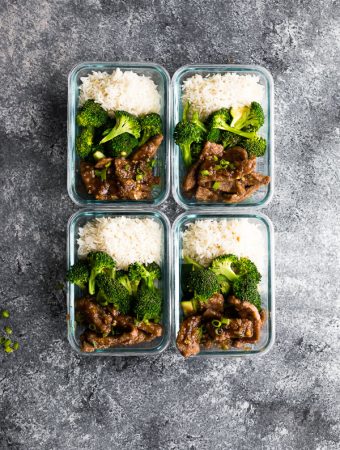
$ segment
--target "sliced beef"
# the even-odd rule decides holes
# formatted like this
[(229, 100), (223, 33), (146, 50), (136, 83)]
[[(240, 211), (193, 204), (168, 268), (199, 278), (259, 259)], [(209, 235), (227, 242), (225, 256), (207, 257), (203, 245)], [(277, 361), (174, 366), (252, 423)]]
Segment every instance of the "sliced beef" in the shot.
[(176, 342), (179, 350), (184, 357), (192, 356), (199, 353), (200, 349), (200, 343), (201, 335), (199, 327), (201, 322), (201, 316), (190, 316), (184, 320), (181, 324), (178, 334)]
[(81, 161), (80, 164), (80, 172), (83, 183), (85, 185), (86, 189), (89, 194), (96, 194), (101, 187), (102, 182), (101, 182), (100, 178), (96, 177), (95, 174), (94, 164), (89, 163), (85, 161)]
[(199, 159), (197, 162), (192, 165), (187, 174), (184, 180), (183, 185), (183, 190), (184, 192), (188, 192), (194, 189), (197, 183), (197, 170), (202, 162)]
[(204, 145), (204, 146), (201, 152), (200, 157), (201, 160), (214, 158), (215, 157), (220, 158), (223, 156), (223, 152), (224, 150), (222, 145), (215, 143), (214, 143), (207, 141)]
[(200, 186), (199, 186), (196, 191), (196, 200), (201, 201), (217, 201), (220, 199), (220, 195), (216, 192), (213, 190)]
[(98, 161), (95, 165), (94, 167), (99, 170), (102, 169), (104, 169), (107, 165), (112, 163), (113, 159), (114, 158), (103, 158)]
[(253, 331), (252, 336), (239, 336), (242, 338), (241, 343), (245, 344), (246, 343), (255, 343), (259, 340), (263, 323), (260, 314), (258, 310), (255, 306), (250, 303), (246, 301), (241, 301), (233, 296), (228, 296), (228, 303), (234, 306), (239, 315), (243, 319), (247, 319), (252, 321), (253, 327)]
[(95, 327), (97, 331), (103, 334), (108, 334), (111, 332), (111, 328), (113, 319), (111, 314), (110, 314), (102, 307), (91, 297), (84, 297), (77, 300), (76, 307), (76, 312), (84, 319), (86, 323)]
[(148, 161), (153, 158), (156, 155), (157, 151), (163, 140), (163, 135), (160, 134), (153, 137), (147, 141), (147, 142), (134, 152), (131, 158), (130, 157), (131, 161), (139, 161), (143, 160)]
[(214, 319), (218, 319), (222, 317), (224, 308), (224, 298), (222, 294), (218, 293), (216, 293), (206, 302), (200, 302), (200, 312), (203, 312), (202, 317), (205, 320), (209, 319), (210, 320)]
[(247, 151), (243, 148), (239, 146), (235, 146), (226, 150), (223, 155), (223, 158), (230, 162), (246, 160), (248, 157)]

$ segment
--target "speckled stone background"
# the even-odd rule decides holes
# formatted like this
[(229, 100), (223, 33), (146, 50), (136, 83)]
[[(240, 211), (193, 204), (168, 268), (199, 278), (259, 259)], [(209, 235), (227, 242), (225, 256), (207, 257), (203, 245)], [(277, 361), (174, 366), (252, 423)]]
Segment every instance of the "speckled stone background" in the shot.
[[(0, 249), (1, 269), (1, 305), (12, 312), (10, 322), (21, 347), (17, 353), (6, 356), (0, 351), (0, 449), (225, 449), (340, 449), (340, 440), (339, 301), (339, 217), (339, 135), (340, 3), (333, 0), (266, 1), (92, 0), (1, 0), (0, 8), (1, 99), (0, 103), (1, 225)], [(65, 292), (59, 287), (64, 278), (67, 219), (76, 209), (68, 197), (66, 187), (66, 130), (67, 74), (74, 65), (83, 60), (116, 60), (157, 61), (172, 73), (181, 65), (195, 62), (260, 64), (272, 71), (276, 87), (276, 182), (274, 199), (265, 211), (273, 220), (276, 230), (277, 338), (273, 350), (262, 358), (248, 360), (184, 360), (171, 348), (157, 358), (82, 358), (73, 353), (66, 339)], [(172, 219), (181, 211), (170, 198), (162, 208)]]

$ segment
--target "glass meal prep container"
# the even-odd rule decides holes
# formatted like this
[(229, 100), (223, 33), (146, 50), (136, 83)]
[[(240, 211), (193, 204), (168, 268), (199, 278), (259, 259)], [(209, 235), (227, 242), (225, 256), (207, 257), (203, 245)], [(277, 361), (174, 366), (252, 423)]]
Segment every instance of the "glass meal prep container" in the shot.
[[(77, 205), (82, 206), (98, 205), (102, 206), (114, 204), (119, 207), (156, 206), (164, 202), (169, 193), (170, 187), (169, 149), (170, 91), (170, 78), (168, 73), (162, 66), (152, 63), (122, 62), (83, 62), (74, 67), (70, 73), (68, 79), (68, 144), (67, 183), (69, 196)], [(161, 98), (161, 110), (160, 114), (162, 119), (163, 125), (164, 138), (156, 156), (157, 163), (154, 168), (154, 175), (160, 177), (160, 185), (153, 188), (153, 198), (150, 200), (96, 200), (93, 195), (88, 194), (84, 185), (83, 185), (80, 173), (80, 159), (76, 152), (75, 143), (79, 128), (76, 122), (76, 116), (78, 109), (79, 91), (79, 87), (81, 83), (81, 78), (90, 74), (94, 71), (112, 73), (112, 71), (119, 68), (123, 71), (133, 71), (138, 74), (150, 77), (158, 87)]]
[(173, 264), (173, 297), (174, 319), (174, 334), (176, 339), (180, 325), (184, 317), (180, 303), (182, 299), (181, 281), (183, 262), (182, 254), (183, 242), (182, 234), (185, 230), (187, 225), (198, 220), (207, 219), (220, 220), (224, 219), (231, 220), (235, 219), (242, 220), (246, 219), (255, 224), (259, 227), (264, 238), (265, 246), (265, 253), (264, 270), (259, 288), (261, 296), (262, 305), (267, 313), (267, 318), (261, 332), (261, 338), (256, 344), (252, 344), (248, 349), (239, 349), (233, 348), (226, 350), (216, 348), (210, 349), (204, 349), (198, 354), (189, 358), (212, 357), (244, 357), (264, 354), (269, 351), (273, 344), (275, 339), (275, 302), (274, 298), (275, 294), (274, 281), (274, 233), (273, 226), (269, 218), (261, 213), (235, 212), (226, 213), (218, 212), (214, 213), (194, 210), (189, 212), (184, 213), (177, 218), (173, 225), (173, 237), (174, 243)]
[[(259, 208), (264, 206), (269, 203), (273, 195), (274, 181), (274, 86), (271, 74), (264, 68), (259, 66), (245, 65), (216, 65), (202, 64), (200, 65), (189, 65), (183, 66), (176, 71), (172, 79), (172, 89), (173, 99), (171, 133), (172, 167), (173, 184), (172, 189), (173, 195), (176, 201), (184, 208), (198, 207), (211, 208)], [(256, 171), (260, 173), (271, 177), (271, 182), (266, 186), (262, 186), (249, 198), (239, 203), (230, 204), (222, 202), (206, 202), (198, 201), (194, 198), (190, 198), (186, 197), (182, 189), (183, 182), (186, 172), (181, 155), (181, 151), (174, 141), (173, 136), (173, 132), (176, 125), (182, 118), (183, 111), (182, 96), (182, 85), (185, 80), (197, 74), (204, 76), (217, 74), (218, 73), (222, 74), (231, 73), (235, 73), (243, 75), (249, 74), (258, 76), (260, 84), (264, 86), (264, 98), (261, 104), (263, 108), (265, 116), (265, 121), (258, 134), (267, 140), (267, 148), (265, 156), (257, 159), (257, 166)]]
[(86, 223), (96, 218), (125, 216), (136, 218), (150, 218), (156, 221), (160, 224), (163, 231), (162, 260), (161, 265), (162, 275), (162, 279), (159, 286), (163, 294), (163, 304), (162, 315), (163, 335), (155, 340), (133, 346), (124, 346), (107, 349), (97, 350), (91, 353), (81, 352), (79, 336), (83, 330), (82, 326), (77, 324), (75, 320), (75, 301), (82, 296), (81, 290), (73, 284), (67, 282), (67, 309), (68, 339), (73, 349), (78, 353), (82, 355), (99, 356), (143, 356), (159, 354), (168, 346), (171, 334), (171, 309), (172, 300), (170, 285), (171, 276), (170, 271), (171, 252), (170, 243), (170, 223), (166, 216), (161, 212), (151, 209), (146, 208), (142, 211), (123, 209), (118, 212), (111, 207), (106, 208), (84, 209), (77, 212), (70, 217), (67, 230), (67, 269), (75, 263), (78, 259), (78, 248), (77, 241), (79, 232), (79, 228), (83, 227)]

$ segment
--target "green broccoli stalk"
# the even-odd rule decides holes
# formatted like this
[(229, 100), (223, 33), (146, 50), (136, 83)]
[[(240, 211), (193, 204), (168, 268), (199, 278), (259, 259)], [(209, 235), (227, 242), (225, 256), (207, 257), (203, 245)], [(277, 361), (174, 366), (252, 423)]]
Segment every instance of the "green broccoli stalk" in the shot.
[(192, 117), (190, 121), (192, 123), (202, 130), (202, 132), (206, 133), (207, 131), (207, 129), (204, 123), (200, 120), (199, 115), (199, 114), (196, 110), (192, 115)]
[(219, 291), (219, 285), (217, 277), (211, 270), (205, 269), (198, 269), (189, 273), (186, 278), (186, 284), (185, 288), (188, 292), (193, 293), (195, 299), (202, 301), (206, 301)]
[(139, 118), (141, 127), (141, 139), (138, 145), (142, 145), (146, 142), (153, 136), (160, 134), (162, 134), (162, 120), (159, 114), (153, 113), (149, 113)]
[(131, 308), (131, 297), (129, 292), (124, 285), (117, 280), (113, 279), (107, 274), (102, 273), (97, 276), (96, 281), (98, 289), (97, 301), (103, 305), (108, 304), (113, 304), (114, 308), (118, 310), (122, 314), (128, 314)]
[(90, 155), (93, 149), (94, 135), (94, 127), (88, 127), (83, 129), (77, 137), (76, 142), (76, 150), (78, 154), (81, 159), (84, 159)]
[(204, 266), (203, 266), (196, 261), (190, 257), (186, 255), (185, 255), (183, 259), (185, 264), (189, 264), (193, 266), (193, 270), (196, 269), (204, 269)]
[(255, 136), (254, 138), (250, 139), (244, 139), (240, 142), (240, 146), (242, 146), (247, 152), (249, 157), (260, 157), (264, 156), (267, 147), (267, 143), (265, 139), (261, 137)]
[(116, 124), (108, 133), (104, 132), (105, 136), (100, 142), (100, 144), (107, 142), (116, 137), (124, 133), (128, 133), (132, 135), (137, 139), (139, 139), (141, 130), (140, 124), (137, 117), (125, 111), (115, 111)]
[(155, 287), (150, 288), (142, 281), (138, 289), (137, 295), (134, 308), (134, 312), (138, 321), (146, 322), (151, 320), (157, 322), (161, 321), (162, 303), (162, 298), (161, 291)]
[(116, 264), (114, 260), (108, 254), (104, 252), (99, 251), (97, 252), (90, 252), (87, 256), (91, 271), (89, 279), (89, 293), (94, 296), (95, 292), (95, 281), (97, 276), (105, 271), (110, 271), (111, 276), (114, 272)]
[(236, 107), (231, 107), (230, 113), (232, 118), (232, 122), (230, 124), (231, 127), (238, 130), (250, 131), (256, 131), (263, 126), (264, 122), (264, 113), (261, 105), (257, 102), (252, 102), (250, 106)]
[(136, 263), (131, 264), (128, 269), (128, 273), (130, 280), (135, 281), (139, 281), (143, 280), (148, 288), (154, 287), (154, 281), (161, 279), (161, 270), (157, 263), (154, 262), (147, 265), (144, 265), (138, 262), (134, 262)]
[(89, 279), (90, 273), (89, 267), (87, 262), (83, 260), (80, 260), (70, 267), (66, 274), (66, 280), (73, 284), (77, 285), (80, 289), (85, 290), (87, 284)]
[(124, 133), (117, 136), (110, 141), (107, 145), (108, 151), (112, 157), (128, 157), (132, 152), (138, 145), (138, 141), (132, 134)]
[(94, 100), (87, 100), (77, 114), (76, 119), (78, 125), (84, 127), (93, 127), (98, 128), (102, 126), (107, 122), (108, 118), (108, 114), (99, 104), (94, 102)]
[(223, 130), (225, 130), (246, 138), (252, 138), (256, 135), (255, 134), (254, 132), (247, 132), (231, 127), (228, 123), (230, 120), (230, 114), (228, 110), (224, 108), (222, 108), (214, 113), (212, 116), (211, 123), (212, 128), (217, 128)]
[(191, 300), (186, 300), (181, 302), (181, 306), (184, 314), (185, 316), (189, 316), (194, 314), (198, 311), (200, 304), (199, 306), (199, 302), (197, 299), (193, 299)]

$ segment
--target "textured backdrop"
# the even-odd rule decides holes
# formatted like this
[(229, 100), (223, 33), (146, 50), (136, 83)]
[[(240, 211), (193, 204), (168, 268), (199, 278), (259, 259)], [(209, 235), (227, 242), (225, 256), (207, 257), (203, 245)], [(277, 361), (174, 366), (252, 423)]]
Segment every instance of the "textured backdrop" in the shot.
[[(150, 0), (136, 1), (84, 0), (73, 1), (1, 0), (0, 5), (0, 46), (1, 68), (0, 109), (1, 183), (0, 202), (1, 224), (0, 251), (1, 266), (0, 303), (12, 313), (10, 322), (21, 345), (20, 350), (11, 356), (0, 353), (0, 449), (223, 449), (340, 449), (339, 364), (339, 288), (338, 282), (339, 221), (335, 217), (339, 191), (339, 86), (340, 48), (339, 3), (333, 0), (245, 1), (210, 1)], [(67, 219), (76, 209), (68, 197), (66, 187), (66, 130), (67, 74), (75, 64), (85, 60), (116, 60), (157, 61), (172, 73), (185, 63), (246, 63), (263, 65), (273, 73), (276, 89), (276, 182), (274, 200), (264, 212), (273, 220), (276, 229), (277, 339), (272, 351), (263, 357), (250, 360), (183, 360), (172, 348), (156, 358), (82, 358), (72, 352), (66, 339), (65, 294), (60, 285), (64, 278)], [(180, 211), (171, 198), (161, 208), (173, 219)]]

